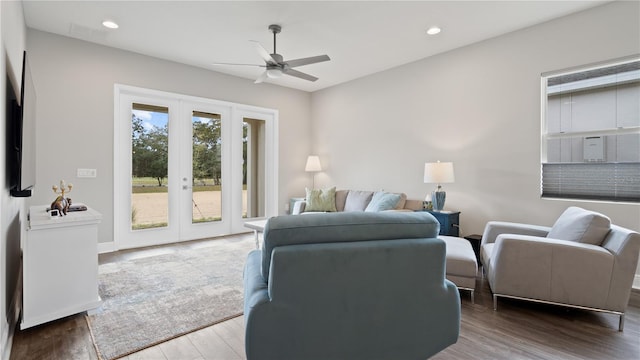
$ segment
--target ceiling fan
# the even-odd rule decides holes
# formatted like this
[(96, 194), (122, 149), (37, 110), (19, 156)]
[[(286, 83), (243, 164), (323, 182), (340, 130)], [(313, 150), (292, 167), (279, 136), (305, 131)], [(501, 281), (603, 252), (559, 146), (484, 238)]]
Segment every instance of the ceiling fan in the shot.
[(215, 63), (212, 65), (231, 65), (254, 66), (263, 67), (267, 69), (259, 76), (255, 83), (260, 83), (269, 78), (279, 78), (284, 74), (310, 81), (315, 81), (319, 79), (313, 76), (293, 69), (295, 67), (322, 62), (330, 60), (329, 56), (325, 55), (316, 56), (285, 61), (282, 55), (276, 53), (276, 34), (281, 33), (281, 26), (273, 24), (267, 28), (273, 33), (273, 52), (271, 55), (258, 41), (252, 41), (254, 44), (258, 53), (266, 63), (264, 65), (250, 64), (224, 63)]

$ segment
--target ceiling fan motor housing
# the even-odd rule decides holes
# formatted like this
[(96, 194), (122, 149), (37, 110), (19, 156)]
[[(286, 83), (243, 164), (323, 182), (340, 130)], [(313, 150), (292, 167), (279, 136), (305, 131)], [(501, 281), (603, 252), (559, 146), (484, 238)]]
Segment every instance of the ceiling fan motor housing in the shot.
[(283, 56), (279, 54), (273, 53), (274, 54), (270, 54), (274, 61), (275, 60), (278, 64), (282, 64), (283, 62)]

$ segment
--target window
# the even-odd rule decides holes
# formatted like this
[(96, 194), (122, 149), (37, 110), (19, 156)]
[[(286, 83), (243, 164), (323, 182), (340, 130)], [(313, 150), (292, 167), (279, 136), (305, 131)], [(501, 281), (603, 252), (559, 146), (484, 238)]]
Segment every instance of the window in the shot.
[(640, 58), (631, 59), (564, 73), (547, 74), (542, 76), (542, 125), (541, 148), (542, 182), (541, 197), (636, 202), (640, 202)]

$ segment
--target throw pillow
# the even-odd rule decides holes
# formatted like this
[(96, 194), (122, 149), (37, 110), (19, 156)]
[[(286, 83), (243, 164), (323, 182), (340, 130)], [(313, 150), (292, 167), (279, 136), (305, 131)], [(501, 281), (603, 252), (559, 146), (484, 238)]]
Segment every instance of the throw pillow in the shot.
[(570, 207), (562, 213), (553, 226), (547, 236), (549, 238), (565, 240), (590, 244), (595, 245), (601, 245), (605, 237), (609, 233), (611, 223), (609, 218), (601, 214), (583, 209), (578, 207)]
[(400, 198), (397, 204), (396, 205), (395, 210), (401, 210), (405, 208), (405, 206), (407, 198), (406, 194), (402, 193), (398, 193), (400, 196)]
[(336, 212), (335, 197), (336, 188), (333, 187), (328, 189), (306, 189), (306, 203), (305, 212)]
[(395, 194), (383, 192), (376, 192), (373, 196), (368, 206), (366, 207), (365, 212), (376, 212), (380, 211), (391, 210), (395, 208), (397, 204), (400, 200), (401, 196), (400, 194)]
[(349, 190), (337, 190), (336, 193), (336, 201), (335, 199), (336, 205), (336, 209), (339, 213), (340, 212), (344, 211), (344, 209), (346, 201), (347, 195), (348, 197)]
[(368, 191), (357, 191), (351, 190), (347, 195), (344, 208), (344, 212), (359, 211), (364, 211), (367, 206), (371, 200), (374, 192)]

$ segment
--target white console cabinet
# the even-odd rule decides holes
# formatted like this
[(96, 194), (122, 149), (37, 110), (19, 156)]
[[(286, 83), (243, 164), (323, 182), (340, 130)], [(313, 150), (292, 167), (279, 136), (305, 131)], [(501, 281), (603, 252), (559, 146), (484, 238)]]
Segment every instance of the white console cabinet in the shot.
[(70, 212), (64, 217), (50, 217), (46, 210), (47, 206), (32, 206), (29, 212), (29, 220), (26, 240), (23, 244), (23, 303), (21, 329), (23, 329), (98, 307), (101, 301), (98, 291), (98, 272), (97, 227), (101, 220), (101, 214), (90, 208), (85, 211)]

